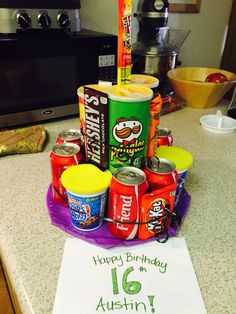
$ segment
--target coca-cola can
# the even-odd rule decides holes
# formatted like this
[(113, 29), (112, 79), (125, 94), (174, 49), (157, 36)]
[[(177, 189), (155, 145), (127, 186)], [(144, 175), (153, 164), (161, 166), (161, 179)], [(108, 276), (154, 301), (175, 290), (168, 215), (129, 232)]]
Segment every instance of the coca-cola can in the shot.
[(75, 129), (67, 129), (69, 130), (64, 130), (59, 133), (57, 138), (56, 143), (72, 143), (76, 144), (80, 147), (82, 146), (83, 140), (82, 135), (80, 131), (81, 130)]
[(64, 170), (73, 165), (79, 164), (83, 159), (83, 157), (80, 151), (80, 147), (76, 144), (72, 143), (60, 143), (62, 144), (57, 144), (53, 146), (52, 151), (50, 155), (51, 166), (52, 176), (52, 191), (54, 200), (61, 205), (66, 206), (68, 205), (67, 200), (66, 190), (63, 186), (61, 182), (61, 176)]
[(149, 159), (148, 159), (145, 165), (145, 167), (144, 172), (145, 172), (149, 187), (149, 191), (152, 192), (156, 190), (169, 185), (177, 182), (178, 177), (178, 173), (177, 173), (175, 164), (171, 161), (163, 158), (153, 157)]
[(113, 176), (110, 187), (109, 192), (108, 218), (109, 220), (108, 225), (108, 229), (111, 233), (111, 234), (120, 239), (126, 240), (130, 240), (136, 237), (138, 229), (138, 225), (140, 212), (140, 207), (141, 199), (142, 195), (147, 191), (148, 185), (145, 173), (140, 169), (133, 167), (121, 167), (116, 170)]
[(160, 146), (172, 146), (173, 142), (173, 138), (171, 130), (167, 128), (158, 128), (157, 135), (157, 145)]

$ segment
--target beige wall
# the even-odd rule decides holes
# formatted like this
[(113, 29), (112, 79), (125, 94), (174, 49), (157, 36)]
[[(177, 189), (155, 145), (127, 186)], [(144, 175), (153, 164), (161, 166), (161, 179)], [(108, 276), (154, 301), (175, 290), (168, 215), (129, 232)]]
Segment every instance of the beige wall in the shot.
[[(169, 18), (168, 25), (177, 29), (192, 30), (181, 49), (179, 57), (182, 63), (182, 66), (195, 66), (218, 67), (220, 66), (221, 57), (232, 3), (232, 0), (202, 0), (200, 12), (196, 14), (182, 13), (170, 13)], [(81, 0), (81, 19), (82, 27), (114, 34), (117, 34), (117, 4), (118, 0)], [(138, 24), (136, 18), (133, 18), (132, 41), (135, 42), (138, 29)], [(133, 0), (133, 12), (136, 11), (138, 0)]]

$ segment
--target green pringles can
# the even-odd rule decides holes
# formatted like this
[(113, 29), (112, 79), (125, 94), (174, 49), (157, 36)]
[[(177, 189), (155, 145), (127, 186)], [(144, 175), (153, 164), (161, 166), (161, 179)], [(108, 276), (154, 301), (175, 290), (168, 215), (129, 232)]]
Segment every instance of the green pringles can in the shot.
[(109, 132), (108, 130), (109, 138), (109, 170), (113, 173), (117, 168), (125, 166), (132, 166), (140, 168), (144, 157), (146, 157), (147, 151), (147, 144), (149, 127), (150, 111), (150, 103), (153, 96), (153, 92), (150, 88), (132, 84), (127, 85), (120, 85), (122, 86), (115, 85), (110, 88), (108, 93), (109, 101)]

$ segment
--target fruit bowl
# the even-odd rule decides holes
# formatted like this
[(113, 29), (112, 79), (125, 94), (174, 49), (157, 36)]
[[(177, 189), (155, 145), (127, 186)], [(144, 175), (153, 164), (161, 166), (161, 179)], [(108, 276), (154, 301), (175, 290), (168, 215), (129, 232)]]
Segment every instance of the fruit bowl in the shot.
[[(186, 101), (186, 105), (195, 108), (209, 108), (215, 106), (228, 91), (235, 85), (236, 75), (234, 73), (220, 69), (215, 68), (193, 67), (180, 67), (175, 69), (168, 71), (167, 75), (174, 90), (175, 94)], [(220, 73), (227, 77), (228, 81), (222, 82), (205, 82), (206, 78), (212, 73)]]

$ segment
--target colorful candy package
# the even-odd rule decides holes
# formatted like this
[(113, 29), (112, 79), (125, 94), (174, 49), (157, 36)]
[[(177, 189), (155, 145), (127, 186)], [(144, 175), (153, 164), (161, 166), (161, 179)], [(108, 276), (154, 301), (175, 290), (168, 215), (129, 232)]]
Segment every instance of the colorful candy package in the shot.
[(138, 238), (141, 240), (145, 240), (152, 237), (156, 235), (156, 234), (167, 233), (170, 226), (172, 213), (173, 213), (174, 207), (175, 194), (177, 185), (178, 184), (174, 183), (163, 188), (157, 190), (151, 193), (145, 194), (143, 196), (141, 202), (140, 223), (138, 233)]

